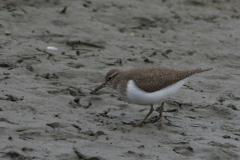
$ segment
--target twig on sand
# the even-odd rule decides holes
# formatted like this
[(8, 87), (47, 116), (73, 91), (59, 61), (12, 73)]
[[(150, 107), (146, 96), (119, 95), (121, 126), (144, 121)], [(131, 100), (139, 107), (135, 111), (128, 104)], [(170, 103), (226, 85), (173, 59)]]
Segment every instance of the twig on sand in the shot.
[(79, 45), (84, 45), (92, 47), (104, 49), (106, 47), (99, 45), (93, 43), (85, 42), (78, 40), (80, 41), (68, 41), (67, 44), (68, 45), (73, 47)]
[(17, 6), (26, 14), (27, 14), (29, 13), (20, 6)]

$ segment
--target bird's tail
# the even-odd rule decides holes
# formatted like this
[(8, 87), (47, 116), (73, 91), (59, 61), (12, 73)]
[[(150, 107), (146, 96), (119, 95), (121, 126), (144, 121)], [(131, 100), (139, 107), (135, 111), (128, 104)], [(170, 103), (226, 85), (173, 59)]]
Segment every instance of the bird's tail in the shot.
[(200, 68), (192, 70), (194, 74), (200, 73), (211, 70), (214, 68), (203, 69)]
[(214, 69), (212, 68), (205, 69), (197, 68), (199, 69), (195, 69), (192, 71), (196, 73), (195, 74), (204, 72)]
[(198, 73), (200, 73), (211, 70), (214, 68), (203, 69), (199, 68), (197, 69), (191, 70), (183, 71), (181, 74), (182, 79), (189, 77)]

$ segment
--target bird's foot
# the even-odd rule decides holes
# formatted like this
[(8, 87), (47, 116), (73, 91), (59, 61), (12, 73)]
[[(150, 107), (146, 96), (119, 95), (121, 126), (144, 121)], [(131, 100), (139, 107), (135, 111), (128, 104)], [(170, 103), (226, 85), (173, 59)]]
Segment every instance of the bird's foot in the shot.
[(163, 117), (167, 118), (165, 117), (167, 116), (162, 115), (158, 117), (159, 119), (159, 120)]
[(170, 122), (171, 122), (167, 117), (167, 116), (163, 116), (163, 114), (160, 118), (160, 116), (156, 116), (150, 119), (147, 123), (148, 123), (148, 122), (153, 124), (157, 122), (163, 118), (164, 117), (164, 119)]
[(167, 118), (169, 117), (167, 116), (161, 116), (165, 118), (165, 120), (169, 121), (167, 122), (173, 122)]
[(134, 127), (138, 127), (142, 126), (143, 122), (138, 122), (140, 123), (136, 123), (135, 122)]

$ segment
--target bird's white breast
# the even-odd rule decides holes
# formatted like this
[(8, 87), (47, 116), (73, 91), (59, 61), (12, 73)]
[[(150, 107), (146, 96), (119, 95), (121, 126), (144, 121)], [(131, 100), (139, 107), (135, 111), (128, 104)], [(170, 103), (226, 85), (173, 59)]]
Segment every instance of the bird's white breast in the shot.
[(142, 90), (135, 85), (134, 81), (130, 80), (129, 82), (128, 80), (126, 98), (128, 102), (137, 104), (146, 105), (155, 104), (160, 103), (164, 101), (173, 94), (177, 92), (183, 85), (188, 79), (189, 78), (186, 78), (172, 85), (158, 91), (153, 92), (149, 93)]

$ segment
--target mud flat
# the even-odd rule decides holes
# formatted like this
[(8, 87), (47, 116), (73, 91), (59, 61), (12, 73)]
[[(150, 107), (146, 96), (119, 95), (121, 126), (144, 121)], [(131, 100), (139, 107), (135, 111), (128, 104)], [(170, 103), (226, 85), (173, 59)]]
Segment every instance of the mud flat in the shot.
[[(224, 1), (226, 0), (204, 1), (194, 0), (164, 1), (130, 0), (126, 1), (112, 0), (92, 0), (78, 1), (48, 0), (1, 1), (0, 6), (0, 120), (0, 159), (52, 159), (62, 160), (77, 159), (112, 160), (125, 159), (129, 160), (142, 159), (146, 160), (187, 159), (202, 159), (213, 160), (240, 159), (240, 91), (239, 87), (240, 75), (240, 27), (240, 2), (236, 0)], [(141, 127), (134, 127), (128, 124), (140, 121), (149, 110), (149, 106), (141, 106), (127, 103), (121, 100), (116, 92), (108, 88), (102, 90), (94, 95), (89, 95), (90, 91), (102, 82), (106, 73), (113, 68), (129, 69), (144, 66), (161, 66), (179, 69), (207, 68), (214, 67), (214, 70), (194, 76), (173, 96), (167, 101), (164, 114), (171, 122), (164, 119), (152, 124), (150, 120), (159, 114), (155, 110), (150, 119)], [(160, 104), (153, 107), (159, 108)], [(66, 10), (62, 11), (66, 5)]]

